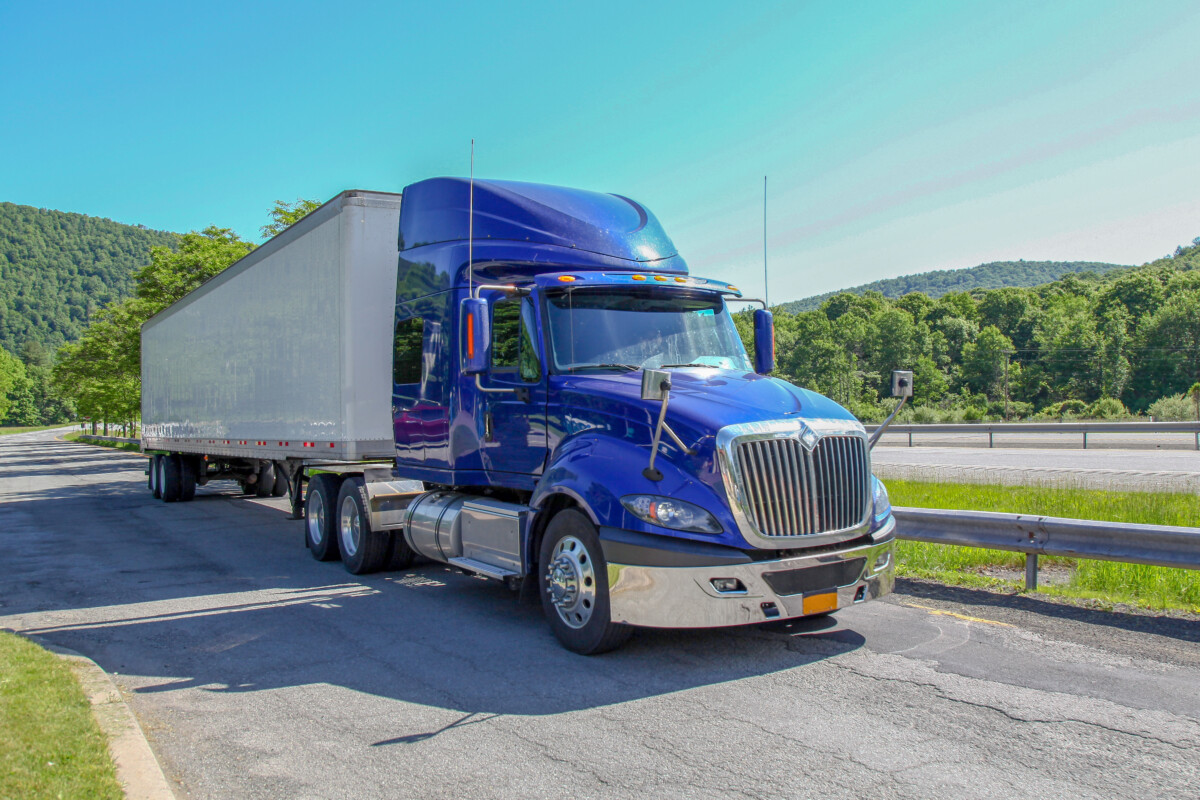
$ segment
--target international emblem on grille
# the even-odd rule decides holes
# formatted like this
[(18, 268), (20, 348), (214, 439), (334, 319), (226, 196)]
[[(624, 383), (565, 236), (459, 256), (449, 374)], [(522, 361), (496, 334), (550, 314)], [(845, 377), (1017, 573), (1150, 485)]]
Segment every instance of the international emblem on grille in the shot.
[(734, 479), (747, 520), (761, 537), (775, 538), (838, 532), (861, 525), (869, 512), (870, 490), (867, 445), (863, 436), (851, 434), (829, 434), (822, 436), (806, 426), (795, 433), (766, 436), (737, 437), (730, 444), (728, 455), (736, 469)]

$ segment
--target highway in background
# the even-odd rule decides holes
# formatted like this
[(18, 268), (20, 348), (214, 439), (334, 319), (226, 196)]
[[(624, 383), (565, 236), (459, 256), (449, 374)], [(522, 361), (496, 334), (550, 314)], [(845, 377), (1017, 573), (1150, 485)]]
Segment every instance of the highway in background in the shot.
[(0, 625), (82, 652), (110, 671), (130, 703), (182, 798), (540, 798), (544, 797), (827, 798), (1197, 797), (1200, 790), (1200, 618), (1166, 619), (1061, 606), (1035, 597), (1009, 597), (909, 583), (887, 600), (843, 610), (835, 618), (774, 627), (707, 631), (642, 631), (621, 651), (587, 659), (559, 648), (536, 607), (522, 606), (501, 586), (432, 565), (360, 578), (309, 558), (299, 523), (286, 519), (285, 501), (241, 497), (232, 484), (202, 488), (191, 504), (164, 504), (150, 498), (140, 456), (58, 441), (45, 434), (0, 440)]
[[(1089, 434), (1087, 450), (1081, 448), (1081, 435), (1046, 434), (996, 435), (996, 447), (989, 448), (986, 434), (915, 434), (913, 447), (907, 447), (907, 434), (885, 434), (871, 454), (874, 470), (882, 478), (1030, 485), (1049, 485), (1108, 490), (1141, 491), (1200, 492), (1200, 452), (1181, 446), (1184, 439), (1193, 447), (1191, 434)], [(1141, 445), (1126, 449), (1131, 444)]]

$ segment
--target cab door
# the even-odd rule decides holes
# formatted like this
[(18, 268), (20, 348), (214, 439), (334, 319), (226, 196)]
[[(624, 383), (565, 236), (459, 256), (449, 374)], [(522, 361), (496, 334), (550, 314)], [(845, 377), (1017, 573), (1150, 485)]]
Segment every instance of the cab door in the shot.
[(492, 339), (490, 367), (479, 383), (486, 389), (501, 391), (483, 391), (479, 407), (483, 409), (482, 430), (482, 461), (485, 470), (493, 475), (498, 484), (531, 489), (542, 471), (547, 453), (547, 426), (546, 422), (547, 384), (535, 305), (530, 297), (510, 296), (498, 293), (490, 302)]

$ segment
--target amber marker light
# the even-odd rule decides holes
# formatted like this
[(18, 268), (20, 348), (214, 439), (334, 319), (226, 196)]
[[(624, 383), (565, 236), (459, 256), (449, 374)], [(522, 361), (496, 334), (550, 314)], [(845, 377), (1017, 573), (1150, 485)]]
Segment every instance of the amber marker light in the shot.
[(561, 282), (573, 282), (577, 279), (573, 276), (569, 276), (563, 275), (565, 276), (559, 276), (558, 279)]
[(657, 275), (653, 277), (655, 281), (664, 282), (668, 280), (668, 278), (664, 276), (658, 275)]
[(633, 275), (632, 274), (631, 279), (635, 281), (645, 281), (646, 277), (643, 275)]

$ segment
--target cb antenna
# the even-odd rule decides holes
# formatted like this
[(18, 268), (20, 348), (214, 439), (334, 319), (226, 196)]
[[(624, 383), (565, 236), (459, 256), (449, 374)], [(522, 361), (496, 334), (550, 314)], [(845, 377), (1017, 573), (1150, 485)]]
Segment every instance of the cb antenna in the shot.
[(767, 263), (767, 176), (764, 174), (763, 203), (763, 254), (764, 276), (764, 302), (769, 310), (769, 293)]
[(475, 141), (472, 137), (471, 141), (470, 162), (469, 185), (468, 252), (468, 273), (469, 289), (468, 296), (473, 297), (473, 199), (474, 195), (473, 174), (475, 145)]

